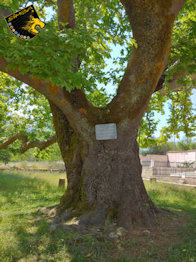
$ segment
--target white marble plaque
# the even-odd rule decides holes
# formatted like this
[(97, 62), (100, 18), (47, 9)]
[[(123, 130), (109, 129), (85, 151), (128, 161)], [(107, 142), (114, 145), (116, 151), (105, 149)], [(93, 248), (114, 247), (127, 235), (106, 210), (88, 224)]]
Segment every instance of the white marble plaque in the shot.
[(115, 123), (112, 123), (108, 124), (101, 124), (95, 125), (95, 128), (96, 140), (104, 140), (117, 139), (117, 132), (116, 125)]

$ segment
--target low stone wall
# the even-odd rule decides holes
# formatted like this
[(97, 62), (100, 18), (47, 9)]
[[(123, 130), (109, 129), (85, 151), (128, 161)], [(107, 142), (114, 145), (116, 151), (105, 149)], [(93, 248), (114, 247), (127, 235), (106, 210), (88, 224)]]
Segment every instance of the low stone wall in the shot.
[(143, 167), (167, 167), (169, 166), (169, 162), (167, 161), (159, 161), (151, 160), (149, 161), (145, 160), (141, 160), (141, 163)]
[(151, 161), (151, 160), (159, 162), (168, 162), (168, 157), (169, 156), (165, 155), (149, 154), (145, 156), (140, 155), (140, 160), (143, 161)]
[(179, 168), (163, 167), (153, 167), (153, 176), (170, 176), (171, 173), (178, 173), (189, 172), (193, 170), (190, 168), (181, 168), (183, 167)]
[(170, 174), (174, 174), (174, 173), (178, 174), (187, 172), (191, 172), (193, 170), (190, 168), (179, 168), (161, 167), (143, 167), (142, 170), (142, 177), (145, 178), (149, 179), (152, 178), (156, 178), (157, 180), (164, 181), (180, 183), (183, 183), (196, 185), (196, 174), (194, 178), (194, 176), (188, 177), (188, 175), (184, 178), (183, 179), (180, 175), (178, 176), (170, 176)]
[(164, 176), (166, 177), (161, 176), (157, 176), (156, 179), (160, 181), (172, 182), (184, 184), (196, 185), (196, 176), (195, 178), (191, 178), (187, 177), (184, 179), (180, 177), (176, 177)]
[(163, 167), (143, 167), (142, 170), (142, 177), (148, 178), (152, 177), (161, 176), (170, 176), (171, 173), (176, 173), (189, 172), (193, 170), (190, 168), (179, 168)]
[(154, 176), (153, 173), (153, 168), (151, 167), (142, 167), (142, 177), (147, 178), (152, 178)]

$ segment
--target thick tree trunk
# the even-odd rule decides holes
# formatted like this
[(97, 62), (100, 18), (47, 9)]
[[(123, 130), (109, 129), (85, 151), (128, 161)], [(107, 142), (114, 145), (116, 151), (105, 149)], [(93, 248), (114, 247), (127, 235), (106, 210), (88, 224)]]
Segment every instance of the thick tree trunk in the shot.
[(141, 166), (139, 156), (139, 148), (136, 140), (138, 123), (137, 121), (125, 120), (117, 125), (118, 138), (116, 140), (96, 141), (89, 145), (84, 160), (82, 171), (82, 188), (84, 199), (83, 201), (86, 201), (86, 205), (92, 209), (91, 213), (87, 215), (81, 216), (81, 223), (92, 224), (103, 224), (107, 215), (111, 214), (117, 218), (118, 224), (129, 229), (133, 223), (147, 224), (150, 225), (157, 210), (149, 198), (145, 189), (141, 176), (142, 167)]
[[(142, 168), (140, 162), (138, 145), (136, 139), (139, 120), (125, 120), (117, 125), (117, 139), (113, 140), (105, 140), (99, 141), (94, 139), (90, 144), (79, 140), (73, 132), (68, 132), (69, 124), (64, 115), (57, 107), (51, 104), (51, 107), (54, 119), (54, 124), (61, 151), (67, 170), (68, 188), (61, 200), (60, 206), (61, 214), (69, 209), (74, 216), (78, 216), (81, 224), (90, 225), (103, 225), (108, 215), (117, 220), (118, 225), (124, 226), (129, 230), (134, 223), (145, 225), (149, 225), (153, 223), (153, 219), (157, 211), (157, 209), (148, 196), (141, 177)], [(70, 138), (68, 139), (69, 134), (71, 134)]]

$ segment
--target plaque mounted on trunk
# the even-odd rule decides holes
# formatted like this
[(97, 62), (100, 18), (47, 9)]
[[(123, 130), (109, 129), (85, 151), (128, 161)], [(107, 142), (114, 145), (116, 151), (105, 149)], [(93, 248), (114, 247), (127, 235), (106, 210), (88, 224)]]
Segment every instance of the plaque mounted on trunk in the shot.
[(101, 124), (95, 125), (95, 128), (96, 140), (104, 140), (117, 139), (117, 131), (116, 124), (114, 123), (111, 123), (107, 124)]

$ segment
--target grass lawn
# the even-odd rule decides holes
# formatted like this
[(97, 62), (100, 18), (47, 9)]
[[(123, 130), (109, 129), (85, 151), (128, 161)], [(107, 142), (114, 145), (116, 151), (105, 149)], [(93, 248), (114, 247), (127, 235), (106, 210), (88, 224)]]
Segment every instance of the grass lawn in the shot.
[(91, 234), (85, 234), (78, 238), (79, 232), (60, 228), (51, 234), (50, 229), (50, 223), (49, 218), (37, 212), (38, 208), (57, 204), (60, 198), (63, 193), (63, 189), (58, 189), (58, 179), (65, 174), (52, 174), (48, 172), (41, 173), (18, 171), (9, 171), (0, 171), (0, 262), (18, 261), (22, 262), (47, 261), (52, 261), (81, 262), (85, 261), (110, 262), (149, 262), (153, 261), (162, 262), (196, 262), (196, 189), (157, 183), (149, 183), (145, 182), (146, 187), (150, 196), (157, 206), (169, 208), (173, 212), (164, 212), (157, 220), (157, 226), (148, 229), (135, 227), (130, 234), (120, 238), (110, 239), (104, 237), (99, 239)]

